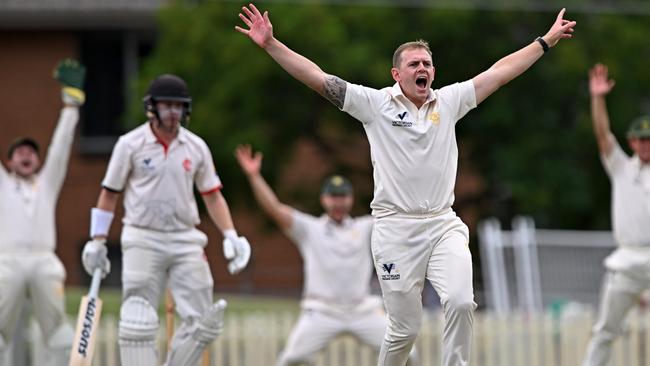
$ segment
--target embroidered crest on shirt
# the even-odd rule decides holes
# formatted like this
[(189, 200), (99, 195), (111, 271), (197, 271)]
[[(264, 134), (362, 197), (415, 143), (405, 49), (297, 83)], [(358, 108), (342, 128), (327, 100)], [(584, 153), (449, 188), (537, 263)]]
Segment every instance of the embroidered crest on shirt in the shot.
[(400, 275), (395, 263), (385, 263), (383, 264), (382, 265), (382, 272), (381, 279), (384, 280), (398, 280), (400, 279)]
[(439, 112), (433, 112), (429, 114), (427, 118), (431, 121), (431, 123), (437, 126), (440, 122)]
[(185, 171), (187, 172), (191, 171), (192, 165), (191, 159), (185, 158), (182, 164)]

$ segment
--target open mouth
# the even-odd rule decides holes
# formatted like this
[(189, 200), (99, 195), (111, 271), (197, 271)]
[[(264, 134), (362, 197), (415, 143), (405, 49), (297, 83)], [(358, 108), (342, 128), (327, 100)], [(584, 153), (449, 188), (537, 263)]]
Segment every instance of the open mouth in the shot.
[(425, 76), (420, 76), (418, 77), (417, 77), (415, 82), (416, 84), (419, 88), (426, 88), (428, 80), (427, 79)]
[(31, 167), (32, 164), (31, 161), (24, 161), (20, 164), (23, 168), (27, 168)]

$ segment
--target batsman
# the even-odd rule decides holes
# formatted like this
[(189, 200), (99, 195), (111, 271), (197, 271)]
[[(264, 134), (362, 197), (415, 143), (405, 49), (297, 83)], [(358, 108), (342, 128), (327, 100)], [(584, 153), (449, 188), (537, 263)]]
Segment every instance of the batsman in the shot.
[(69, 352), (72, 343), (73, 331), (65, 316), (63, 290), (66, 271), (55, 253), (56, 241), (56, 228), (55, 217), (56, 205), (65, 177), (75, 129), (79, 118), (79, 107), (84, 103), (85, 95), (82, 89), (86, 69), (74, 60), (64, 60), (57, 66), (54, 77), (62, 84), (62, 98), (64, 106), (60, 113), (44, 164), (40, 165), (39, 146), (33, 138), (19, 137), (9, 146), (7, 170), (0, 164), (0, 362), (12, 362), (6, 358), (5, 351), (16, 330), (17, 323), (27, 299), (31, 299), (31, 307), (42, 332), (45, 345), (48, 349), (47, 365), (67, 365)]
[(222, 332), (225, 301), (220, 300), (213, 304), (213, 280), (204, 251), (208, 237), (196, 228), (200, 221), (193, 186), (199, 191), (212, 220), (224, 235), (223, 248), (230, 273), (235, 274), (245, 268), (250, 257), (250, 244), (235, 231), (228, 204), (220, 191), (222, 184), (215, 170), (211, 153), (206, 142), (181, 125), (189, 123), (192, 102), (186, 82), (176, 75), (164, 74), (154, 79), (144, 100), (147, 122), (120, 137), (113, 150), (96, 207), (91, 210), (91, 240), (86, 244), (82, 256), (83, 265), (89, 274), (99, 267), (107, 274), (111, 269), (107, 256), (106, 240), (120, 193), (124, 192), (124, 215), (121, 237), (123, 268), (122, 276), (123, 292), (118, 334), (122, 366), (142, 366), (159, 365), (155, 344), (159, 325), (157, 310), (164, 287), (169, 286), (182, 323), (175, 333), (166, 364), (172, 366), (197, 365), (205, 347)]

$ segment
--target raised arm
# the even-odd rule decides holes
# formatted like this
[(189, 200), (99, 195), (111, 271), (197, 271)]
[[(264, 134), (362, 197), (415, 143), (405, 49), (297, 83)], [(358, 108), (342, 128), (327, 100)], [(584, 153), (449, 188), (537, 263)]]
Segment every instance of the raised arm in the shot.
[(605, 99), (606, 95), (611, 91), (615, 84), (614, 80), (608, 78), (608, 70), (606, 66), (601, 64), (597, 64), (589, 71), (589, 87), (591, 98), (591, 113), (594, 133), (597, 141), (600, 152), (604, 155), (609, 155), (613, 147), (613, 142), (615, 138), (612, 133), (610, 127), (610, 122)]
[(236, 157), (250, 184), (257, 202), (268, 215), (285, 231), (290, 229), (292, 224), (292, 208), (280, 202), (275, 194), (261, 174), (262, 153), (258, 152), (253, 155), (251, 145), (239, 145), (235, 152)]
[(241, 19), (248, 28), (246, 29), (236, 26), (236, 30), (246, 35), (254, 42), (263, 49), (286, 71), (295, 78), (320, 94), (339, 108), (342, 108), (345, 97), (347, 83), (343, 80), (335, 76), (327, 74), (317, 65), (305, 57), (295, 52), (282, 43), (273, 36), (273, 29), (267, 10), (262, 14), (252, 3), (247, 7), (242, 7), (242, 13), (238, 13)]
[(8, 174), (8, 172), (4, 165), (0, 161), (0, 185), (5, 180)]
[[(473, 78), (476, 96), (476, 102), (479, 104), (502, 86), (506, 84), (524, 72), (538, 60), (545, 52), (542, 42), (535, 40), (530, 44), (523, 48), (501, 59), (486, 71)], [(546, 34), (541, 38), (549, 48), (555, 46), (562, 39), (567, 38), (571, 38), (576, 22), (563, 19), (565, 9), (561, 9), (554, 23)]]
[(74, 137), (74, 133), (79, 117), (79, 112), (78, 107), (66, 105), (61, 111), (52, 139), (48, 148), (46, 159), (43, 166), (42, 173), (51, 189), (58, 192), (63, 184), (67, 172), (67, 168)]
[(62, 109), (50, 144), (48, 150), (46, 160), (43, 166), (42, 173), (49, 187), (54, 191), (58, 192), (62, 185), (66, 175), (71, 148), (74, 138), (74, 131), (79, 119), (79, 107), (85, 102), (85, 94), (82, 90), (86, 72), (85, 67), (74, 60), (66, 59), (59, 62), (54, 72), (54, 78), (61, 83), (61, 97), (65, 107)]

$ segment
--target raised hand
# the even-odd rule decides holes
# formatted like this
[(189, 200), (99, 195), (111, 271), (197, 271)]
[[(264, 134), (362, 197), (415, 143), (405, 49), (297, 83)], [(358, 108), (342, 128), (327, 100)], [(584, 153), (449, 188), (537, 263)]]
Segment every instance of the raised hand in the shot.
[(54, 78), (62, 84), (62, 99), (65, 105), (78, 107), (84, 104), (85, 100), (85, 94), (83, 90), (83, 86), (85, 78), (86, 71), (85, 67), (75, 60), (69, 59), (63, 59), (59, 63), (53, 72)]
[(253, 154), (251, 146), (247, 144), (237, 146), (235, 153), (236, 158), (239, 164), (246, 175), (249, 176), (255, 175), (260, 173), (262, 161), (263, 156), (261, 152), (257, 152)]
[(608, 68), (604, 65), (599, 63), (589, 70), (589, 88), (591, 96), (602, 96), (607, 95), (611, 91), (616, 82), (608, 77)]
[(57, 66), (53, 72), (53, 77), (57, 80), (63, 85), (67, 87), (71, 87), (79, 89), (83, 89), (86, 71), (85, 67), (75, 60), (71, 59), (64, 59), (59, 62)]
[(563, 19), (566, 10), (564, 7), (559, 13), (554, 23), (549, 30), (547, 34), (542, 37), (549, 47), (552, 47), (558, 43), (560, 39), (571, 38), (574, 31), (574, 27), (577, 23), (574, 21)]
[(246, 25), (249, 29), (245, 29), (235, 25), (235, 30), (236, 30), (246, 35), (258, 45), (262, 48), (266, 48), (270, 40), (273, 40), (273, 28), (268, 16), (268, 10), (263, 14), (251, 3), (248, 8), (247, 6), (242, 7), (243, 14), (239, 12), (239, 17)]

